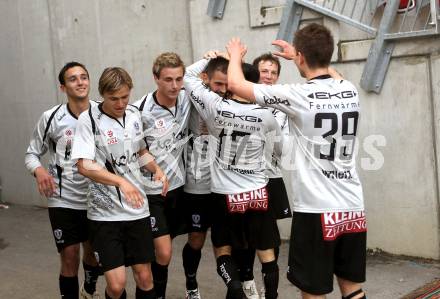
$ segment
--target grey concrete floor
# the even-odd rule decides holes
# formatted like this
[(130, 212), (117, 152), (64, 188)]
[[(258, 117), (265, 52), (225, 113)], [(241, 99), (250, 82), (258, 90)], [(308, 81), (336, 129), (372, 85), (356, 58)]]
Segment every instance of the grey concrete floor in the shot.
[[(46, 209), (37, 207), (12, 205), (9, 209), (0, 210), (0, 299), (19, 298), (35, 298), (54, 299), (59, 298), (58, 291), (58, 276), (59, 262), (51, 231)], [(364, 288), (367, 292), (369, 298), (395, 299), (404, 295), (436, 278), (440, 278), (440, 263), (415, 259), (414, 260), (381, 255), (369, 256), (367, 264), (367, 281)], [(199, 288), (204, 299), (216, 299), (225, 298), (225, 287), (216, 272), (211, 244), (208, 240), (204, 249), (198, 274)], [(186, 241), (186, 236), (181, 236), (175, 239), (173, 246), (174, 253), (173, 258), (169, 271), (169, 282), (167, 294), (168, 299), (184, 298), (184, 291), (185, 287), (181, 256), (181, 251)], [(287, 265), (287, 259), (288, 243), (284, 243), (281, 248), (279, 261), (280, 271), (279, 298), (300, 298), (298, 290), (288, 282), (285, 276)], [(134, 285), (130, 270), (126, 269), (129, 276), (127, 288), (129, 298), (133, 298)], [(256, 262), (255, 271), (257, 283), (261, 287), (260, 271), (261, 267)], [(102, 294), (105, 286), (104, 278), (99, 278), (98, 289)], [(336, 291), (327, 298), (340, 298), (340, 294)], [(81, 270), (80, 280), (83, 276)]]

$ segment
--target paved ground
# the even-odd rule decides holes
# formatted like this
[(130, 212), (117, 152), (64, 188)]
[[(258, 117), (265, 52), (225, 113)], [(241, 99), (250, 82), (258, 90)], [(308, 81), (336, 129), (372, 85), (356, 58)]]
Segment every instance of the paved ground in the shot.
[[(0, 210), (0, 298), (15, 298), (54, 299), (59, 298), (58, 291), (58, 273), (59, 263), (51, 232), (46, 209), (28, 206), (12, 206), (5, 210)], [(369, 298), (396, 299), (429, 282), (436, 278), (440, 278), (440, 263), (420, 260), (411, 260), (381, 255), (369, 256), (368, 262), (366, 290)], [(220, 299), (225, 298), (225, 287), (216, 273), (211, 246), (209, 241), (204, 249), (198, 276), (201, 291), (204, 299)], [(170, 275), (167, 298), (171, 299), (184, 298), (184, 277), (182, 267), (181, 252), (186, 240), (185, 236), (181, 236), (175, 240), (173, 261), (170, 267)], [(282, 244), (280, 259), (280, 274), (279, 299), (300, 298), (299, 293), (285, 278), (288, 243)], [(133, 292), (134, 288), (133, 279), (129, 276), (127, 289), (129, 298), (134, 298)], [(259, 272), (261, 267), (256, 264), (255, 271), (260, 287), (261, 283)], [(100, 278), (98, 288), (102, 294), (104, 288), (103, 279)], [(327, 297), (333, 299), (340, 298), (340, 294), (336, 292)]]

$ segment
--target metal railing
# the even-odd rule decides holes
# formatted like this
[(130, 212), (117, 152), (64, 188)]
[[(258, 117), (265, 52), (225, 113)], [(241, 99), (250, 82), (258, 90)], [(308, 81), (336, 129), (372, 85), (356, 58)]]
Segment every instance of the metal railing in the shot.
[[(379, 93), (384, 81), (396, 40), (440, 35), (439, 18), (440, 14), (439, 7), (440, 0), (287, 0), (282, 15), (278, 32), (276, 38), (292, 42), (294, 33), (299, 27), (304, 7), (347, 24), (367, 33), (374, 41), (371, 46), (361, 79), (360, 85), (365, 90)], [(224, 13), (226, 0), (209, 0), (207, 12), (211, 17), (221, 19)]]
[(293, 34), (298, 28), (304, 7), (319, 13), (350, 25), (367, 33), (374, 39), (361, 79), (361, 87), (367, 91), (371, 91), (379, 93), (382, 87), (394, 47), (394, 40), (436, 35), (440, 34), (439, 23), (439, 0), (410, 0), (406, 1), (390, 0), (287, 0), (277, 37), (292, 42)]

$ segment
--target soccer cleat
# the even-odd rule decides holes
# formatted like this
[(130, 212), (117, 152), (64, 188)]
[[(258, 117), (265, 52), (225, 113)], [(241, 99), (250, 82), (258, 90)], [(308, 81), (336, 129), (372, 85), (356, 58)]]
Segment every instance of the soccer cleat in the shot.
[(243, 290), (247, 299), (260, 299), (260, 297), (258, 293), (256, 285), (254, 280), (250, 280), (248, 281), (244, 281), (242, 286), (243, 288)]
[(184, 298), (189, 299), (201, 299), (201, 296), (199, 292), (198, 288), (197, 288), (193, 290), (186, 290), (186, 297)]
[(81, 299), (101, 299), (101, 298), (98, 292), (96, 291), (92, 294), (87, 293), (87, 292), (84, 288), (84, 282), (81, 287), (80, 292)]

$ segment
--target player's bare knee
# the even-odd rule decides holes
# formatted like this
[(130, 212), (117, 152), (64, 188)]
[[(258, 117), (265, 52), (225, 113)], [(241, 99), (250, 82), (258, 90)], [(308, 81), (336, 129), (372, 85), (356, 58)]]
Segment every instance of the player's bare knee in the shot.
[(106, 291), (108, 294), (109, 295), (114, 298), (118, 298), (121, 297), (121, 296), (124, 291), (125, 287), (125, 283), (115, 282), (110, 282), (112, 283), (108, 283), (106, 287)]
[(134, 271), (134, 278), (136, 282), (136, 285), (141, 289), (147, 290), (152, 288), (153, 286), (153, 280), (151, 272), (147, 269), (146, 268), (139, 271)]
[(274, 251), (273, 249), (268, 249), (266, 250), (257, 250), (256, 252), (259, 259), (261, 263), (266, 263), (271, 262), (275, 260), (275, 256)]
[(168, 265), (170, 262), (172, 255), (172, 248), (170, 247), (160, 247), (162, 248), (157, 248), (155, 253), (156, 255), (156, 262), (162, 265)]
[(75, 244), (75, 245), (68, 246), (61, 251), (60, 255), (61, 259), (61, 263), (62, 273), (64, 275), (72, 276), (73, 275), (77, 275), (78, 270), (79, 266), (80, 256), (79, 245)]
[(302, 299), (325, 299), (325, 295), (315, 295), (304, 292), (302, 292)]
[(224, 246), (220, 247), (214, 247), (214, 253), (216, 258), (223, 255), (231, 255), (231, 247), (229, 246)]
[(188, 243), (192, 249), (197, 250), (199, 250), (203, 248), (205, 240), (206, 234), (204, 233), (190, 233), (188, 236)]

